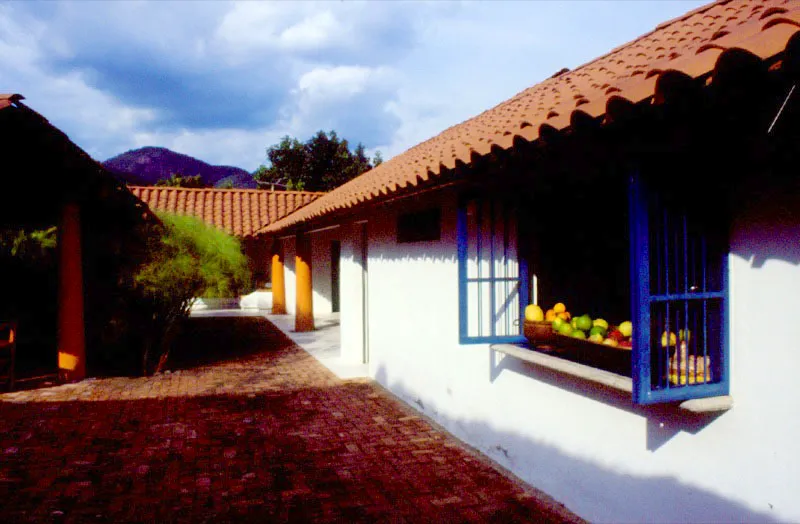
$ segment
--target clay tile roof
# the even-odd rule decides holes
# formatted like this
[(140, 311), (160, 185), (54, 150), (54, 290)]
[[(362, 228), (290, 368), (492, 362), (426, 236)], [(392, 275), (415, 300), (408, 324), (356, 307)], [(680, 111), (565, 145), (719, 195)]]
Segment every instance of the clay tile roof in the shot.
[(800, 27), (800, 0), (720, 0), (663, 23), (651, 32), (571, 71), (564, 70), (502, 103), (417, 145), (318, 199), (313, 203), (266, 227), (265, 232), (274, 232), (334, 211), (350, 208), (380, 196), (385, 196), (436, 177), (460, 163), (469, 164), (474, 154), (485, 155), (494, 147), (509, 149), (517, 136), (529, 141), (538, 140), (542, 124), (560, 131), (570, 126), (572, 111), (582, 111), (594, 117), (604, 116), (609, 99), (623, 98), (633, 103), (652, 101), (657, 78), (663, 71), (676, 70), (694, 78), (711, 74), (721, 53), (733, 47), (743, 49), (763, 59), (771, 58), (783, 52), (790, 38)]
[(19, 101), (24, 99), (23, 95), (17, 94), (0, 94), (0, 109), (3, 109), (17, 103)]
[(280, 191), (241, 189), (186, 188), (151, 186), (128, 186), (129, 190), (154, 211), (165, 211), (177, 214), (195, 216), (210, 224), (238, 237), (252, 236), (259, 230), (320, 197), (323, 193), (295, 191)]

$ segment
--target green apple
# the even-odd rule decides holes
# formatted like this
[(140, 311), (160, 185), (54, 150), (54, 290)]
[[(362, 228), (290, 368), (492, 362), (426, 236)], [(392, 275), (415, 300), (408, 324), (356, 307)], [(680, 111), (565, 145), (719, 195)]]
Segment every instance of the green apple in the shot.
[(590, 336), (593, 335), (599, 335), (604, 338), (605, 337), (607, 332), (607, 328), (604, 327), (599, 325), (596, 325), (591, 328), (590, 332)]
[(573, 330), (572, 326), (568, 323), (564, 322), (558, 329), (558, 333), (565, 336), (569, 336), (572, 334)]
[(589, 331), (592, 327), (592, 320), (588, 313), (576, 318), (576, 326), (579, 330), (584, 331)]
[(586, 339), (586, 335), (584, 331), (577, 329), (579, 330), (574, 330), (571, 335), (573, 338), (582, 339)]
[(587, 339), (591, 342), (598, 343), (598, 344), (602, 343), (604, 339), (603, 335), (599, 334), (600, 333), (596, 333), (594, 334), (590, 334), (589, 338)]

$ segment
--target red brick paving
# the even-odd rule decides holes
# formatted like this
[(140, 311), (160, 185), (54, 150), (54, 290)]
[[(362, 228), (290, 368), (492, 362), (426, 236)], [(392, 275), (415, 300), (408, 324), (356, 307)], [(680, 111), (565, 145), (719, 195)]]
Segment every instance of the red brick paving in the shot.
[[(253, 318), (197, 319), (174, 357), (176, 371), (154, 377), (97, 379), (66, 386), (0, 395), (0, 522), (52, 521), (61, 522), (224, 522), (237, 521), (392, 522), (579, 521), (560, 505), (499, 471), (484, 457), (472, 451), (370, 381), (341, 381), (264, 320)], [(224, 358), (214, 354), (214, 348), (226, 351)]]

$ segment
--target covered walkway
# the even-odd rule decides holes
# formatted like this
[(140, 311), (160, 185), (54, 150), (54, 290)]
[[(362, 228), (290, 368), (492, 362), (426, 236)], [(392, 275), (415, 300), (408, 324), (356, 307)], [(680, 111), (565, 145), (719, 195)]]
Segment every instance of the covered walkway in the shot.
[(195, 317), (174, 352), (171, 371), (154, 377), (94, 379), (55, 387), (0, 395), (0, 485), (7, 496), (0, 498), (0, 519), (9, 522), (53, 520), (82, 521), (390, 521), (394, 522), (577, 521), (575, 517), (545, 495), (530, 489), (400, 402), (382, 388), (365, 379), (341, 380), (263, 317), (232, 315), (225, 317)]

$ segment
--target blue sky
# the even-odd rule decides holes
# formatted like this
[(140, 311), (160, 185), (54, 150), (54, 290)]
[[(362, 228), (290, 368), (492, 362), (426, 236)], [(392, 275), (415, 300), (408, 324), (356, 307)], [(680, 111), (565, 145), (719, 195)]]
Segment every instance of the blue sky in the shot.
[(602, 1), (380, 2), (331, 1), (320, 2), (126, 1), (103, 2), (0, 2), (0, 92), (16, 92), (99, 161), (145, 145), (163, 146), (215, 164), (229, 164), (252, 170), (264, 161), (266, 147), (288, 134), (304, 140), (318, 129), (335, 130), (353, 143), (361, 141), (369, 151), (380, 149), (386, 159), (516, 94), (564, 67), (573, 68), (654, 28), (657, 24), (706, 3), (698, 0), (665, 1)]

